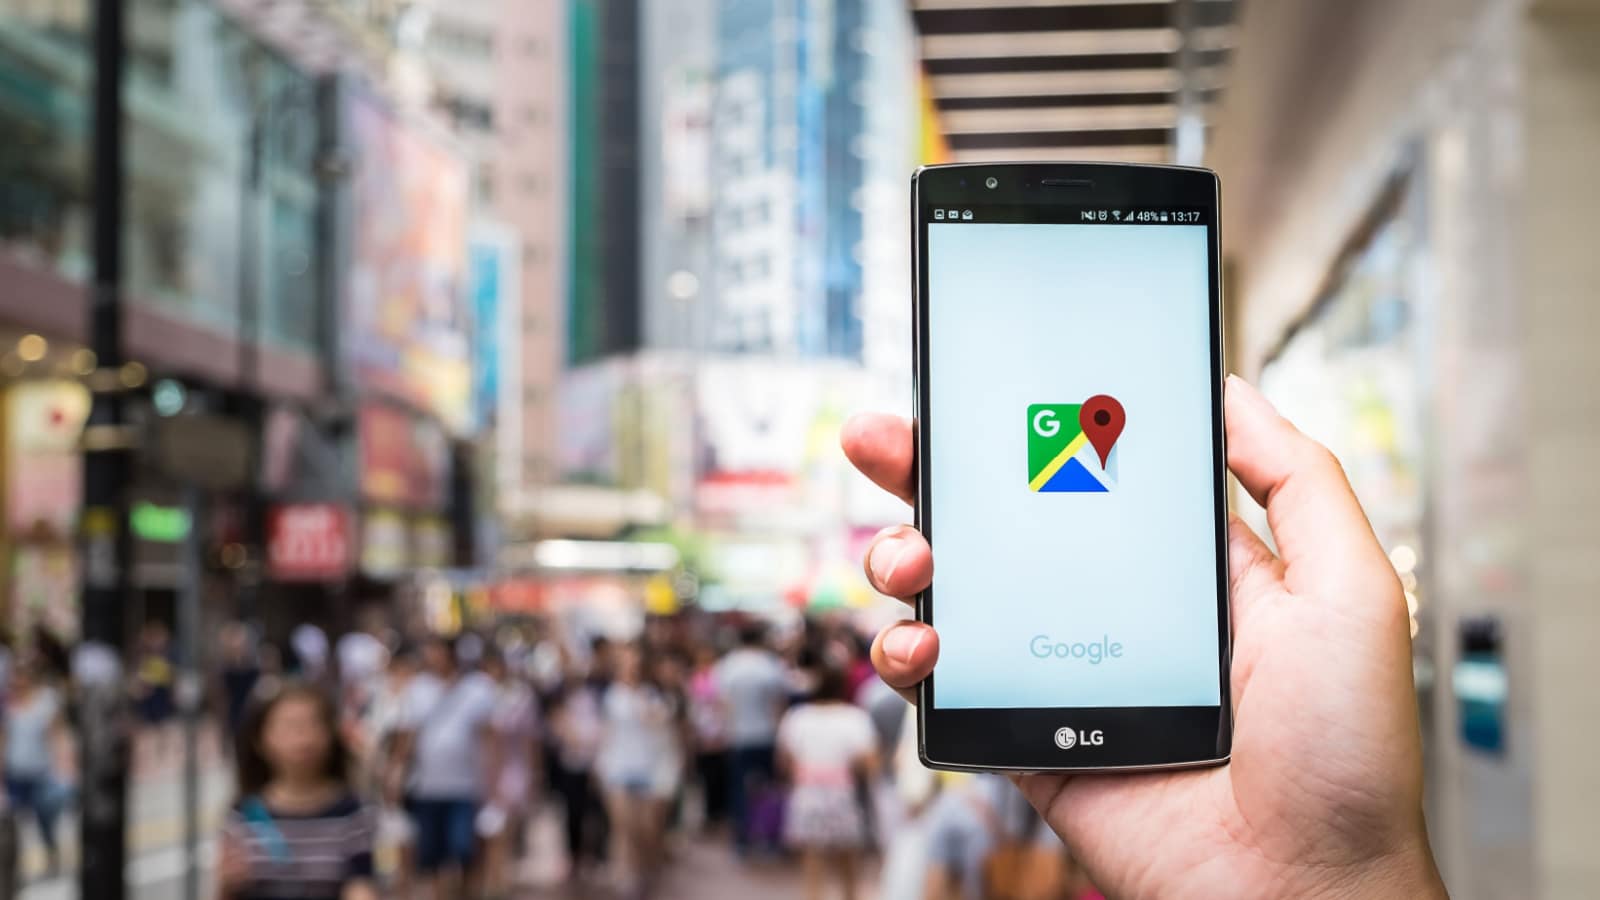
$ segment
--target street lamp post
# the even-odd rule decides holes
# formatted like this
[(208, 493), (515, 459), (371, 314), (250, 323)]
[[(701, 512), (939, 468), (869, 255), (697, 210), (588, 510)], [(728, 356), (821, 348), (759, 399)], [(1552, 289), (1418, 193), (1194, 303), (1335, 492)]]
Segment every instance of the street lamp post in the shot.
[[(125, 610), (130, 594), (131, 543), (128, 528), (128, 492), (132, 467), (132, 445), (127, 439), (124, 398), (114, 386), (97, 386), (84, 436), (84, 504), (80, 528), (82, 535), (82, 642), (72, 665), (78, 692), (81, 793), (79, 895), (84, 900), (122, 900), (125, 896), (127, 794), (130, 757), (130, 716), (121, 673), (127, 647)], [(124, 192), (122, 94), (124, 51), (124, 5), (121, 0), (94, 0), (94, 68), (92, 113), (93, 269), (90, 303), (91, 347), (103, 368), (113, 371), (122, 365), (121, 230)]]

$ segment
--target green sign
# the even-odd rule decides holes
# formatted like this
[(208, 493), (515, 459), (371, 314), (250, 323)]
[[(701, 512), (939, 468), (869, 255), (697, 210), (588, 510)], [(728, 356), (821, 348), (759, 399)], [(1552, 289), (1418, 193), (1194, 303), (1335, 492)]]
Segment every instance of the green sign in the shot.
[(137, 538), (156, 543), (178, 543), (188, 537), (191, 526), (191, 516), (183, 508), (164, 506), (144, 501), (134, 503), (130, 516), (131, 531)]

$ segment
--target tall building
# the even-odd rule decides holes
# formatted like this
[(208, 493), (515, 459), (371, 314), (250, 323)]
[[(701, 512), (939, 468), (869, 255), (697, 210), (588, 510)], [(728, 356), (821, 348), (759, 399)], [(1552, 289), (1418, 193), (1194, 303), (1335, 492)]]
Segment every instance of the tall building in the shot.
[(873, 101), (864, 106), (861, 183), (853, 200), (859, 204), (861, 229), (859, 240), (860, 278), (861, 359), (866, 368), (902, 380), (904, 388), (896, 394), (909, 404), (912, 363), (912, 324), (908, 188), (910, 172), (920, 163), (939, 161), (921, 157), (919, 138), (924, 127), (922, 77), (915, 60), (915, 35), (906, 5), (898, 0), (870, 0), (858, 36), (865, 64), (863, 71), (864, 92)]
[(825, 221), (823, 249), (823, 352), (830, 356), (859, 359), (862, 353), (862, 313), (861, 309), (863, 216), (861, 192), (865, 181), (867, 148), (868, 20), (870, 0), (845, 0), (831, 4), (831, 22), (824, 20), (817, 28), (822, 45), (814, 51), (824, 55), (826, 69), (818, 74), (823, 112), (824, 141), (822, 151)]
[(641, 79), (639, 148), (642, 261), (640, 296), (644, 315), (643, 343), (652, 349), (695, 352), (707, 347), (715, 288), (712, 264), (711, 202), (715, 176), (711, 164), (711, 133), (716, 55), (716, 9), (702, 0), (654, 0), (641, 8)]
[(513, 486), (501, 496), (502, 511), (514, 519), (531, 508), (537, 488), (554, 479), (556, 396), (566, 349), (568, 168), (568, 66), (571, 24), (566, 3), (529, 3), (512, 0), (421, 0), (411, 6), (401, 29), (413, 39), (413, 54), (427, 74), (426, 102), (452, 125), (475, 159), (474, 206), (484, 216), (504, 225), (520, 241), (520, 265), (517, 270), (519, 338), (513, 368), (500, 376), (509, 380), (517, 412), (499, 425), (514, 432), (498, 446), (520, 458), (500, 461), (499, 471), (512, 473)]
[(862, 351), (862, 195), (870, 41), (865, 39), (873, 0), (719, 0), (717, 28), (717, 101), (712, 123), (716, 199), (712, 216), (718, 315), (709, 340), (714, 349), (731, 352), (768, 352), (783, 356), (860, 358)]
[(641, 0), (572, 0), (570, 7), (569, 119), (571, 203), (569, 208), (570, 266), (567, 340), (568, 360), (575, 364), (639, 349), (642, 338), (640, 184)]
[(498, 77), (494, 113), (498, 137), (495, 154), (492, 210), (516, 228), (523, 242), (521, 346), (523, 467), (528, 485), (535, 487), (554, 481), (557, 395), (565, 353), (566, 293), (569, 254), (565, 215), (569, 204), (567, 123), (569, 118), (567, 12), (563, 3), (529, 3), (504, 1), (499, 27)]

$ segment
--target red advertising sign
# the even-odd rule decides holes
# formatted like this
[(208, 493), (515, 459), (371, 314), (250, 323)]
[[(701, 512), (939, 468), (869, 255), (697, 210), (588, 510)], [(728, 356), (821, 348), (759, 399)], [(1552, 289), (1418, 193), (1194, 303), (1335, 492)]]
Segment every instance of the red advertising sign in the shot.
[(513, 579), (496, 583), (491, 586), (489, 593), (489, 603), (492, 609), (505, 613), (534, 613), (542, 611), (545, 606), (545, 590), (542, 584), (532, 579)]
[(328, 503), (307, 503), (276, 506), (270, 512), (268, 526), (268, 563), (271, 577), (280, 581), (325, 581), (342, 579), (350, 570), (353, 560), (353, 545), (350, 512), (340, 505)]

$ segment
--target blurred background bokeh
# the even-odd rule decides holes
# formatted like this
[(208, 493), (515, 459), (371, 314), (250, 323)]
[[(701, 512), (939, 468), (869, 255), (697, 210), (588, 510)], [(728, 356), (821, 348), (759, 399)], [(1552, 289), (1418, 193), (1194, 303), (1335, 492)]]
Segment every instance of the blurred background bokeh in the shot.
[[(80, 636), (82, 436), (93, 389), (123, 391), (138, 444), (129, 491), (128, 634), (176, 627), (193, 599), (201, 645), (154, 655), (216, 668), (218, 628), (242, 620), (270, 647), (309, 623), (333, 640), (377, 615), (399, 631), (482, 634), (581, 647), (659, 627), (703, 636), (759, 620), (784, 635), (818, 627), (867, 636), (902, 611), (866, 586), (859, 559), (873, 533), (909, 512), (848, 471), (836, 435), (852, 411), (911, 409), (908, 177), (917, 164), (970, 160), (1110, 160), (1211, 165), (1222, 174), (1229, 363), (1340, 457), (1408, 591), (1427, 758), (1429, 832), (1451, 891), (1460, 898), (1582, 897), (1599, 891), (1600, 659), (1589, 644), (1600, 635), (1600, 240), (1600, 3), (1593, 0), (147, 0), (125, 3), (121, 365), (102, 366), (88, 331), (96, 186), (92, 181), (92, 0), (0, 1), (0, 626), (19, 657), (41, 632), (69, 646)], [(183, 868), (181, 753), (134, 752), (129, 880), (145, 896), (176, 896)], [(208, 835), (232, 798), (214, 703), (196, 741), (199, 817)], [(18, 863), (34, 897), (74, 896), (26, 827)], [(701, 897), (757, 891), (731, 859), (691, 855)], [(758, 890), (785, 897), (799, 876), (775, 863)], [(887, 865), (862, 883), (867, 896), (898, 897)], [(524, 881), (539, 888), (550, 846), (533, 851)], [(1261, 512), (1241, 494), (1239, 513), (1264, 532)]]

